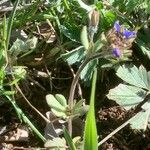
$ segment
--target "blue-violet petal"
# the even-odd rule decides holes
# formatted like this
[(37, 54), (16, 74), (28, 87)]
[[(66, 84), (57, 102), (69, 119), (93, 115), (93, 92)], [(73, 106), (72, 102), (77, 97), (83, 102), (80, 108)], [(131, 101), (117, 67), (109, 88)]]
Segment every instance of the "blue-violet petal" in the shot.
[(136, 36), (136, 32), (130, 31), (126, 29), (124, 29), (123, 34), (123, 36), (127, 39), (132, 38)]
[(120, 52), (119, 48), (114, 48), (112, 52), (115, 57), (120, 57), (121, 55), (121, 50)]
[(114, 27), (117, 33), (119, 33), (121, 29), (121, 25), (120, 27), (119, 21), (116, 21), (114, 25)]

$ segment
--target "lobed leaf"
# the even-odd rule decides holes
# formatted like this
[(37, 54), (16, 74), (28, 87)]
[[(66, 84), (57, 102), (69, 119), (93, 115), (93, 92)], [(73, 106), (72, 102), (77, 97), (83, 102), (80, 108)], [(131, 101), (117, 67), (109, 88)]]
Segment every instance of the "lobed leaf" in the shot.
[(148, 90), (150, 89), (150, 72), (147, 72), (145, 68), (142, 66), (139, 67), (139, 69), (135, 66), (128, 66), (122, 65), (124, 66), (120, 66), (116, 73), (118, 77), (119, 77), (124, 81), (130, 84), (131, 85), (141, 88)]
[(116, 101), (119, 105), (123, 107), (127, 110), (131, 109), (131, 108), (136, 106), (137, 105), (146, 97), (147, 93), (147, 92), (140, 88), (136, 87), (123, 84), (119, 84), (118, 86), (113, 89), (110, 90), (108, 95), (107, 96), (108, 98)]
[[(128, 110), (137, 105), (145, 99), (148, 93), (148, 91), (150, 84), (150, 72), (147, 72), (145, 68), (141, 66), (140, 65), (139, 70), (136, 66), (128, 67), (124, 65), (123, 64), (117, 71), (117, 75), (122, 79), (131, 85), (120, 84), (116, 87), (115, 88), (110, 90), (108, 95), (106, 96), (110, 99), (112, 99), (116, 101), (116, 102), (127, 110)], [(141, 106), (142, 110), (134, 116), (132, 120), (130, 122), (132, 128), (135, 129), (140, 130), (138, 129), (146, 130), (150, 117), (150, 100), (148, 100)]]
[(46, 100), (48, 105), (51, 109), (51, 110), (57, 117), (61, 117), (65, 118), (66, 116), (66, 112), (65, 114), (66, 110), (66, 106), (65, 108), (60, 102), (60, 101), (57, 100), (52, 94), (48, 94), (47, 96), (46, 94)]
[(132, 128), (134, 129), (141, 130), (141, 129), (145, 131), (147, 127), (149, 121), (150, 115), (150, 109), (149, 109), (145, 111), (141, 111), (138, 113), (136, 115), (130, 123)]

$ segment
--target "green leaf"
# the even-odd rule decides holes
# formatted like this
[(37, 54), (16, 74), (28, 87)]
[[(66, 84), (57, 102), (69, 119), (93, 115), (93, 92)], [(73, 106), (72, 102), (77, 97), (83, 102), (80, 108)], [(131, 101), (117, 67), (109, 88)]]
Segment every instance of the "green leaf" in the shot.
[(102, 1), (97, 1), (96, 4), (95, 4), (97, 9), (99, 10), (103, 9), (104, 6)]
[(46, 100), (48, 105), (52, 108), (53, 108), (57, 109), (61, 111), (65, 111), (65, 106), (64, 108), (58, 100), (57, 102), (57, 100), (52, 94), (48, 94), (47, 96), (46, 94)]
[(131, 109), (131, 108), (136, 106), (137, 105), (146, 97), (147, 93), (147, 92), (140, 88), (136, 87), (123, 84), (119, 84), (118, 86), (113, 89), (110, 90), (108, 95), (107, 96), (109, 99), (114, 100), (121, 106), (125, 108), (127, 110)]
[(88, 37), (87, 28), (88, 27), (84, 26), (81, 32), (81, 40), (83, 47), (84, 45), (85, 50), (88, 50), (89, 48), (89, 42)]
[(82, 115), (86, 114), (87, 111), (88, 113), (89, 107), (88, 105), (76, 107), (76, 104), (74, 108), (73, 106), (73, 113), (72, 111), (73, 116), (84, 116)]
[(60, 104), (65, 107), (67, 107), (67, 101), (65, 97), (61, 94), (56, 94), (55, 97)]
[(83, 107), (83, 104), (85, 100), (83, 99), (79, 101), (74, 105), (73, 110), (73, 115), (77, 115), (81, 116), (85, 114), (89, 109), (89, 105), (84, 105)]
[(61, 104), (62, 102), (61, 100), (61, 102), (56, 99), (52, 94), (48, 94), (47, 96), (46, 94), (46, 100), (48, 105), (51, 109), (51, 110), (57, 117), (61, 117), (66, 118), (67, 117), (66, 114), (66, 109), (68, 109)]
[[(116, 101), (119, 105), (123, 107), (127, 110), (128, 110), (134, 107), (144, 100), (144, 99), (146, 96), (147, 92), (140, 88), (132, 86), (122, 84), (118, 84), (120, 85), (115, 88), (110, 90), (108, 95), (107, 96), (108, 98)], [(138, 129), (146, 130), (148, 124), (150, 112), (150, 100), (143, 104), (142, 107), (143, 110), (136, 114), (136, 115), (130, 122), (132, 128), (135, 129), (140, 130)]]
[(17, 39), (13, 44), (13, 45), (10, 49), (10, 53), (12, 57), (16, 57), (17, 56), (23, 52), (24, 52), (28, 51), (28, 47), (25, 43), (25, 42), (19, 39)]
[(2, 68), (2, 65), (3, 67), (6, 62), (4, 57), (3, 56), (0, 60), (0, 68)]
[(141, 0), (128, 0), (127, 4), (126, 5), (126, 9), (128, 14), (129, 14), (134, 11), (134, 9), (142, 3)]
[[(150, 98), (148, 97), (147, 97), (149, 93), (148, 89), (150, 80), (150, 73), (146, 71), (147, 70), (143, 67), (141, 66), (138, 70), (138, 68), (134, 66), (132, 67), (128, 67), (123, 65), (123, 66), (118, 68), (117, 75), (120, 77), (125, 81), (131, 85), (120, 84), (115, 88), (110, 90), (108, 95), (106, 96), (110, 99), (112, 99), (116, 101), (116, 102), (127, 110), (128, 110), (142, 102), (145, 98)], [(141, 106), (142, 110), (138, 113), (136, 114), (130, 122), (132, 128), (135, 129), (140, 130), (138, 129), (146, 130), (150, 117), (150, 99), (149, 99)]]
[(80, 100), (74, 105), (73, 109), (75, 109), (79, 107), (83, 106), (83, 104), (85, 101), (86, 100), (82, 99)]
[(148, 101), (141, 106), (143, 110), (142, 110), (136, 114), (130, 122), (132, 128), (135, 129), (140, 130), (144, 130), (144, 132), (147, 128), (148, 123), (149, 125), (150, 117), (150, 98)]
[[(16, 84), (19, 80), (24, 79), (26, 75), (26, 71), (24, 66), (14, 66), (13, 68), (13, 72), (12, 72), (15, 77), (15, 79), (7, 83), (10, 85)], [(11, 74), (11, 70), (10, 72), (8, 69), (7, 74)]]
[(124, 81), (128, 83), (137, 87), (143, 88), (149, 90), (150, 90), (150, 72), (147, 72), (145, 68), (142, 66), (139, 67), (139, 69), (135, 66), (128, 66), (122, 65), (124, 66), (120, 66), (116, 73), (117, 75), (118, 76)]
[(96, 124), (95, 115), (95, 107), (94, 109), (95, 105), (94, 107), (95, 95), (96, 84), (97, 74), (97, 70), (95, 69), (93, 77), (92, 88), (91, 92), (90, 105), (90, 109), (87, 115), (85, 124), (84, 137), (84, 149), (87, 150), (98, 150), (98, 142), (97, 137), (98, 139), (97, 132)]
[(2, 68), (0, 71), (0, 84), (2, 84), (6, 74), (4, 73), (6, 73)]
[(104, 30), (108, 29), (106, 30), (110, 29), (110, 28), (114, 23), (116, 20), (116, 16), (113, 11), (109, 10), (109, 11), (105, 9), (103, 9), (101, 10), (102, 14), (102, 20), (101, 25), (103, 29), (104, 27)]
[(84, 52), (84, 48), (85, 47), (81, 46), (79, 47), (78, 47), (75, 49), (65, 54), (62, 54), (61, 57), (62, 58), (66, 61), (69, 62), (67, 63), (71, 65), (77, 62), (81, 62), (82, 60), (85, 56)]
[(66, 128), (63, 129), (64, 133), (64, 136), (69, 146), (69, 149), (72, 150), (77, 150), (76, 147), (73, 142)]
[(35, 49), (37, 45), (38, 39), (38, 38), (34, 36), (35, 37), (31, 37), (33, 38), (27, 40), (25, 43), (27, 45), (28, 49)]
[(3, 21), (3, 28), (2, 32), (3, 40), (3, 45), (6, 49), (6, 45), (7, 33), (7, 25), (6, 16), (4, 16)]
[[(71, 65), (75, 63), (79, 63), (82, 62), (85, 57), (85, 51), (83, 46), (81, 46), (65, 54), (61, 55), (61, 59), (62, 58), (66, 61)], [(95, 67), (97, 62), (98, 61), (94, 60), (90, 62), (85, 66), (80, 75), (82, 81), (83, 80), (85, 82), (90, 81), (92, 77), (93, 70)]]
[(107, 41), (106, 37), (103, 32), (100, 37), (101, 38), (97, 40), (94, 44), (93, 48), (94, 52), (98, 52), (100, 50), (101, 51), (103, 46), (106, 46), (108, 44)]
[(52, 113), (56, 116), (61, 118), (66, 119), (67, 117), (66, 113), (60, 110), (61, 109), (51, 108)]
[(66, 150), (67, 145), (66, 147), (66, 142), (63, 137), (62, 139), (60, 138), (53, 138), (53, 140), (47, 140), (45, 144), (44, 143), (44, 147), (45, 147), (51, 150)]
[(114, 24), (112, 23), (116, 20), (116, 16), (113, 11), (107, 11), (105, 14), (105, 19), (108, 24)]
[(72, 24), (67, 23), (63, 26), (64, 25), (61, 25), (61, 29), (64, 35), (72, 41), (76, 42), (80, 42), (80, 38), (79, 34), (80, 36), (80, 31), (79, 27), (76, 26)]
[(15, 91), (0, 91), (0, 95), (14, 95), (15, 93)]
[(147, 127), (149, 121), (150, 115), (150, 109), (149, 109), (145, 111), (141, 111), (138, 113), (136, 115), (130, 123), (132, 128), (134, 129), (141, 130), (141, 129), (145, 131)]
[(90, 62), (85, 66), (80, 75), (81, 80), (83, 80), (83, 81), (88, 83), (91, 79), (92, 77), (93, 71), (96, 66), (97, 62), (97, 60), (94, 60)]

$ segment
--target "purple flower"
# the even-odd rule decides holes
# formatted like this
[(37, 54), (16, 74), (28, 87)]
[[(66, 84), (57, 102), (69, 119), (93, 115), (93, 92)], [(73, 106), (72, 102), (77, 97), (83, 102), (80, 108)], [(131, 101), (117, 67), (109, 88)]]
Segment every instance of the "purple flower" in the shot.
[(121, 55), (121, 50), (120, 52), (119, 48), (114, 48), (112, 52), (115, 57), (120, 57)]
[(136, 36), (136, 32), (130, 31), (129, 30), (125, 28), (122, 33), (121, 28), (121, 24), (120, 26), (119, 21), (116, 21), (114, 24), (115, 31), (118, 33), (122, 34), (122, 36), (123, 36), (127, 39), (132, 38)]
[(132, 38), (136, 36), (136, 32), (130, 31), (126, 29), (124, 29), (122, 35), (123, 33), (123, 36), (127, 39)]
[(121, 25), (120, 27), (119, 21), (116, 21), (114, 25), (114, 27), (117, 33), (119, 33), (121, 29)]

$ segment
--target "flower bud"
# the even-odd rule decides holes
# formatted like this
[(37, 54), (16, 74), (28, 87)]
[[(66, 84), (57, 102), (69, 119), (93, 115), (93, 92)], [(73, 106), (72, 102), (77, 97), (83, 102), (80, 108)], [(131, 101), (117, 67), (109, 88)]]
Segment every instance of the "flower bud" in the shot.
[(92, 10), (89, 14), (89, 28), (92, 29), (92, 30), (95, 34), (97, 32), (97, 28), (99, 23), (99, 12), (95, 10)]

